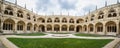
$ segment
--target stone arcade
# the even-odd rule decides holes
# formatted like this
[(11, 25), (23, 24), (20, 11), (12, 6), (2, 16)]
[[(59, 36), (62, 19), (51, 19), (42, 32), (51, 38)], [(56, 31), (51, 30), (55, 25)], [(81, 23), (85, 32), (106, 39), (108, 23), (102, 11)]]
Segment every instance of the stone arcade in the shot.
[(0, 0), (0, 30), (4, 32), (2, 33), (24, 33), (41, 32), (77, 32), (88, 33), (93, 34), (110, 35), (115, 35), (120, 34), (120, 27), (119, 29), (120, 25), (120, 5), (119, 3), (107, 6), (104, 7), (96, 10), (84, 16), (74, 16), (58, 15), (54, 15), (46, 16), (35, 14), (34, 12), (30, 11), (25, 8), (24, 8), (20, 6), (16, 4), (18, 3), (14, 4), (3, 0)]

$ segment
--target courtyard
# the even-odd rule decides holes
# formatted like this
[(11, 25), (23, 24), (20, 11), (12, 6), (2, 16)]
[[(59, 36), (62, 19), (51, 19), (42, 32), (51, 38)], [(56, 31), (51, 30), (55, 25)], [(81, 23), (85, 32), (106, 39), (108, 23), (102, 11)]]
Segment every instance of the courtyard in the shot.
[(5, 35), (1, 36), (1, 42), (6, 46), (4, 47), (11, 48), (57, 48), (55, 47), (60, 48), (103, 48), (103, 47), (105, 48), (107, 46), (111, 47), (112, 46), (116, 46), (112, 43), (112, 45), (108, 45), (112, 42), (114, 42), (116, 44), (117, 44), (116, 41), (119, 42), (119, 39), (116, 37), (109, 36), (97, 35), (90, 34), (76, 33), (30, 33), (28, 34), (23, 34), (9, 35)]

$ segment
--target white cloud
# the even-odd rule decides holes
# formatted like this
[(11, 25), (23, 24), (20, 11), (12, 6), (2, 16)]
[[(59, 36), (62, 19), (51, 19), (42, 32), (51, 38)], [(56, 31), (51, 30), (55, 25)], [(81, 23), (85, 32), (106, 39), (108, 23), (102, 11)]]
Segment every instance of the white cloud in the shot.
[[(28, 9), (31, 10), (33, 7), (35, 11), (39, 13), (37, 14), (41, 14), (45, 15), (43, 14), (51, 15), (54, 11), (54, 14), (59, 15), (62, 11), (62, 14), (67, 15), (69, 11), (69, 14), (74, 16), (75, 15), (79, 15), (80, 16), (88, 13), (88, 10), (91, 9), (92, 11), (95, 10), (95, 6), (97, 5), (99, 9), (100, 8), (103, 7), (105, 3), (105, 1), (108, 1), (108, 5), (114, 4), (118, 1), (117, 0), (18, 0), (18, 3), (19, 5), (24, 7), (25, 3), (26, 3)], [(68, 4), (74, 4), (73, 8), (74, 7), (76, 7), (68, 10), (61, 7), (61, 5), (67, 5), (66, 4), (70, 5)], [(14, 0), (6, 0), (14, 3), (16, 1)], [(60, 4), (60, 1), (63, 2), (68, 2), (65, 4)], [(66, 7), (68, 6), (64, 6)], [(43, 2), (44, 1), (46, 2)]]

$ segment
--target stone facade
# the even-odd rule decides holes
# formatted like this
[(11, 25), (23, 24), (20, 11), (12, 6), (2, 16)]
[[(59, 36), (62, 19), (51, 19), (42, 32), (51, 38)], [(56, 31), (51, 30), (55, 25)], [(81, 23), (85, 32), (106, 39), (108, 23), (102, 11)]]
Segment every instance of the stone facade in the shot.
[(96, 10), (84, 16), (74, 16), (58, 15), (54, 15), (46, 16), (35, 14), (34, 12), (27, 10), (27, 9), (20, 6), (16, 4), (11, 3), (3, 0), (0, 0), (0, 30), (4, 32), (2, 33), (24, 33), (41, 32), (76, 32), (87, 33), (94, 34), (109, 35), (113, 35), (120, 34), (120, 27), (119, 29), (120, 25), (120, 5), (119, 3), (107, 6), (104, 7)]

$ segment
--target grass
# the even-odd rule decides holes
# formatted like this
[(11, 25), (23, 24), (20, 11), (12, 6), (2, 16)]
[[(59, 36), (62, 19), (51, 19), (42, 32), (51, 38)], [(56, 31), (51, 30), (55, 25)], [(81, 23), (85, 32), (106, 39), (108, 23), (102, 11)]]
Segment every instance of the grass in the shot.
[(38, 36), (47, 35), (43, 33), (30, 33), (28, 34), (19, 34), (17, 35), (28, 36)]
[(61, 38), (57, 39), (59, 38), (54, 39), (56, 38), (33, 38), (35, 39), (31, 38), (32, 39), (28, 38), (7, 38), (16, 45), (21, 48), (101, 48), (111, 41), (113, 40), (111, 39), (98, 39), (100, 40), (94, 39), (82, 39), (68, 38), (63, 38), (65, 39)]
[(90, 37), (88, 36), (93, 37), (101, 37), (103, 35), (98, 35), (92, 34), (88, 34), (78, 33), (80, 34), (74, 34), (74, 35), (79, 36), (83, 36)]

